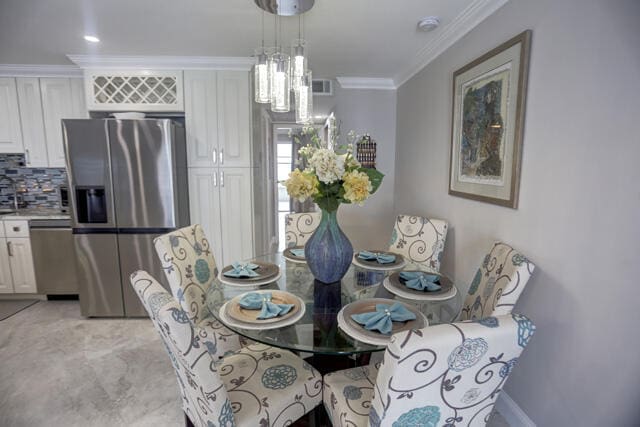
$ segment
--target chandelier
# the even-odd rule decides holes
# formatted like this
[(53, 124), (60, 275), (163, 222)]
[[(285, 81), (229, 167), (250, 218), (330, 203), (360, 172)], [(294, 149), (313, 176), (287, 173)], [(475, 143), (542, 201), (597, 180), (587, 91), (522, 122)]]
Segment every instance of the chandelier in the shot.
[[(256, 103), (270, 104), (271, 111), (281, 113), (287, 113), (291, 111), (291, 94), (293, 93), (296, 123), (303, 124), (311, 123), (313, 116), (312, 72), (308, 67), (308, 55), (307, 44), (303, 37), (303, 14), (312, 8), (315, 0), (253, 0), (263, 10), (262, 17), (262, 43), (260, 48), (255, 49), (254, 80), (254, 98)], [(293, 40), (290, 47), (290, 54), (285, 53), (282, 45), (281, 26), (281, 16), (298, 16), (298, 38)], [(274, 37), (276, 46), (267, 48), (264, 44), (264, 12), (275, 14)]]

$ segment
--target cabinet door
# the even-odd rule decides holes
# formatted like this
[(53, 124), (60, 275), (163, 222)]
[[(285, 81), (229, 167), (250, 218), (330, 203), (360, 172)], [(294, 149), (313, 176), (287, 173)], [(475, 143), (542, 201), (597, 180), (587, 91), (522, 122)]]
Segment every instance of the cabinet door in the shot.
[(185, 121), (188, 162), (188, 167), (214, 167), (218, 161), (218, 144), (216, 90), (216, 71), (185, 71), (184, 78)]
[(189, 168), (189, 192), (191, 223), (201, 225), (211, 245), (217, 263), (219, 267), (222, 265), (223, 250), (220, 223), (220, 205), (218, 181), (218, 170), (209, 168)]
[(228, 167), (251, 167), (251, 101), (249, 97), (249, 73), (238, 71), (220, 71), (217, 76), (218, 132), (219, 166)]
[(36, 287), (35, 274), (31, 246), (29, 238), (11, 238), (7, 239), (9, 252), (9, 261), (13, 278), (14, 289), (15, 293), (36, 293)]
[(72, 102), (70, 80), (67, 78), (41, 78), (40, 80), (45, 129), (47, 145), (47, 151), (50, 167), (65, 167), (65, 159), (62, 134), (61, 119), (74, 118)]
[(23, 147), (17, 93), (16, 88), (16, 82), (14, 78), (0, 78), (0, 153), (22, 153), (24, 149)]
[(254, 257), (252, 175), (254, 169), (250, 168), (225, 168), (219, 170), (218, 182), (220, 193), (221, 228), (222, 234), (223, 260), (225, 265), (237, 261), (248, 259)]
[(36, 78), (18, 78), (16, 79), (22, 129), (26, 165), (29, 167), (48, 167), (49, 163), (48, 161), (41, 96), (39, 80)]
[[(6, 239), (0, 237), (0, 293), (14, 293), (13, 285), (13, 281), (10, 268), (8, 251)], [(2, 225), (0, 222), (0, 228)]]
[(86, 107), (85, 97), (84, 90), (84, 78), (70, 78), (71, 98), (72, 118), (89, 118), (88, 111)]

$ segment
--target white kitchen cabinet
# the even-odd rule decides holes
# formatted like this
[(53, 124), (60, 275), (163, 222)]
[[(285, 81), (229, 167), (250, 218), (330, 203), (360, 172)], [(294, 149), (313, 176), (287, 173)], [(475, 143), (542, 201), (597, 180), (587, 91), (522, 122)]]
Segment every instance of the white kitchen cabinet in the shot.
[(48, 167), (47, 143), (45, 133), (39, 78), (16, 78), (20, 114), (20, 118), (23, 135), (23, 140), (26, 166), (31, 167)]
[(212, 246), (219, 267), (237, 261), (254, 257), (252, 174), (253, 168), (189, 168), (190, 211), (192, 224), (201, 224)]
[(251, 101), (249, 91), (249, 76), (248, 72), (228, 71), (219, 71), (217, 75), (218, 135), (219, 165), (226, 167), (251, 167)]
[(74, 118), (73, 113), (70, 78), (41, 78), (40, 81), (45, 130), (47, 142), (47, 153), (50, 167), (65, 167), (65, 159), (62, 134), (61, 119)]
[(35, 274), (30, 239), (27, 237), (20, 237), (18, 238), (7, 238), (8, 257), (13, 281), (13, 291), (16, 293), (35, 293), (37, 292)]
[[(13, 284), (13, 280), (10, 267), (9, 261), (8, 248), (7, 244), (6, 239), (0, 237), (0, 294), (5, 293), (14, 293)], [(2, 227), (2, 223), (0, 223), (0, 227)]]
[(20, 153), (24, 150), (22, 138), (16, 83), (15, 78), (0, 78), (0, 153)]
[(185, 117), (187, 136), (188, 167), (251, 167), (251, 102), (249, 90), (249, 73), (241, 71), (185, 71), (184, 77)]

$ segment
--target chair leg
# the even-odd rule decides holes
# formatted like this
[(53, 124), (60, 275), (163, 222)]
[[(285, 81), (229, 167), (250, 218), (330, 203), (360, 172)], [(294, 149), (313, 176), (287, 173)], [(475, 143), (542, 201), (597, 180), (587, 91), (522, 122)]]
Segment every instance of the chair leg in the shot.
[(184, 414), (185, 423), (185, 427), (195, 427), (194, 425), (188, 416), (187, 413), (183, 412)]

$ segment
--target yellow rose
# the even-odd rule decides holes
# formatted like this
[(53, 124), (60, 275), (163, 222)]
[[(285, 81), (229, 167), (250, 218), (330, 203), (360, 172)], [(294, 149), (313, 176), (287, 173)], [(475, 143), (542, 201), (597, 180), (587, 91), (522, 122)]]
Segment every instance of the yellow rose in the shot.
[(345, 173), (343, 179), (344, 183), (343, 185), (345, 192), (344, 198), (353, 203), (361, 203), (369, 197), (373, 188), (367, 173), (356, 171)]
[(315, 175), (302, 172), (297, 168), (289, 174), (289, 178), (284, 183), (288, 193), (291, 197), (301, 202), (303, 202), (317, 193), (318, 189), (317, 190), (318, 181)]

